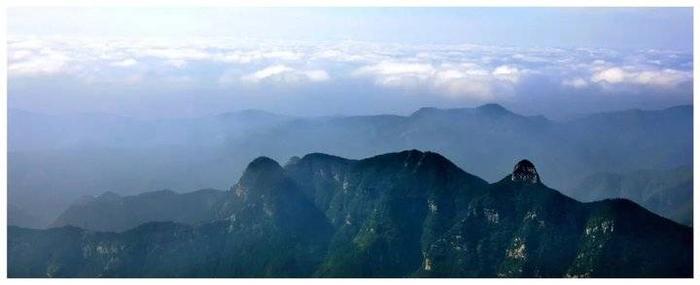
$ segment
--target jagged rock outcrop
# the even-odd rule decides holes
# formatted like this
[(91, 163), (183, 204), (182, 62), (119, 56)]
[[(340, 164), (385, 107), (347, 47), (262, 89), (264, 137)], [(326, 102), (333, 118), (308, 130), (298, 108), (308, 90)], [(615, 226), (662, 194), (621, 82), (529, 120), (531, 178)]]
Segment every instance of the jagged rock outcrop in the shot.
[(526, 159), (519, 162), (515, 165), (511, 176), (511, 180), (515, 182), (520, 182), (530, 184), (536, 184), (541, 182), (539, 176), (535, 167), (533, 163)]

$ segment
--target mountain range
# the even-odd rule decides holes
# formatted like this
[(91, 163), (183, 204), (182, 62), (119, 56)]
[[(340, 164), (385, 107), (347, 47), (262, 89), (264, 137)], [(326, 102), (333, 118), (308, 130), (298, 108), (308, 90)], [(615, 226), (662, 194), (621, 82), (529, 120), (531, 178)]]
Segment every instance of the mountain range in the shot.
[[(118, 209), (107, 208), (105, 212), (120, 215), (141, 215), (163, 220), (163, 215), (139, 212), (148, 205), (173, 220), (147, 222), (121, 232), (105, 232), (68, 226), (39, 230), (11, 226), (8, 230), (8, 276), (14, 277), (691, 277), (693, 265), (692, 229), (657, 215), (626, 199), (611, 199), (586, 203), (579, 202), (545, 185), (547, 180), (530, 161), (521, 161), (499, 181), (491, 183), (464, 171), (442, 155), (427, 151), (410, 150), (357, 160), (318, 153), (292, 158), (283, 166), (268, 157), (259, 157), (250, 162), (237, 183), (226, 192), (196, 192), (182, 195), (160, 192), (122, 198), (113, 194), (84, 202), (81, 214), (65, 215), (63, 220), (85, 218), (87, 225), (103, 225), (87, 215), (96, 211), (108, 222), (98, 205), (104, 201), (121, 201), (126, 205)], [(154, 196), (178, 202), (145, 203)], [(162, 210), (171, 203), (172, 210)]]
[(683, 224), (692, 225), (693, 217), (693, 173), (691, 168), (687, 166), (666, 170), (639, 170), (621, 174), (607, 172), (597, 173), (584, 178), (580, 184), (572, 190), (571, 195), (583, 201), (593, 201), (616, 197), (626, 198), (637, 202), (649, 210)]
[[(589, 199), (578, 188), (589, 176), (604, 173), (624, 174), (645, 170), (648, 175), (682, 168), (687, 178), (692, 171), (692, 106), (679, 106), (661, 110), (632, 110), (584, 115), (570, 121), (553, 121), (541, 116), (526, 116), (514, 113), (495, 103), (477, 107), (449, 109), (423, 108), (407, 116), (393, 115), (306, 117), (287, 116), (252, 110), (188, 119), (143, 120), (103, 114), (45, 115), (9, 109), (8, 148), (8, 178), (9, 202), (17, 211), (12, 212), (10, 219), (20, 226), (47, 227), (76, 200), (83, 196), (94, 196), (107, 191), (123, 195), (132, 195), (160, 189), (182, 192), (194, 189), (227, 189), (232, 175), (239, 178), (248, 162), (263, 154), (282, 162), (295, 155), (313, 152), (329, 153), (354, 159), (415, 148), (441, 153), (452, 160), (461, 168), (490, 182), (497, 182), (518, 157), (527, 157), (537, 162), (539, 172), (546, 177), (546, 183), (577, 199)], [(672, 199), (665, 199), (671, 205), (649, 209), (683, 223), (691, 222), (692, 211), (675, 212), (667, 209), (686, 207)], [(594, 198), (629, 198), (641, 204), (647, 203), (638, 196), (619, 196), (614, 188)], [(14, 218), (12, 213), (30, 213), (34, 220)], [(683, 192), (682, 197), (692, 196), (692, 189), (682, 187), (675, 190)]]
[(198, 191), (180, 194), (167, 190), (143, 193), (138, 195), (123, 197), (115, 193), (107, 192), (95, 197), (85, 197), (73, 204), (52, 223), (49, 227), (58, 227), (70, 225), (97, 231), (123, 231), (134, 227), (146, 222), (163, 221), (170, 221), (188, 224), (196, 224), (212, 220), (211, 209), (223, 200), (226, 194), (223, 190), (205, 189)]

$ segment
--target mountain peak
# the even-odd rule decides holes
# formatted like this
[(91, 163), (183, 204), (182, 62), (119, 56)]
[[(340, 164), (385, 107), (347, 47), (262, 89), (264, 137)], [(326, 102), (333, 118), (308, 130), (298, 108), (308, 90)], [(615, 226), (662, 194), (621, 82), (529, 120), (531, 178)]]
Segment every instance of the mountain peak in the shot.
[(261, 198), (271, 191), (274, 191), (279, 188), (284, 182), (286, 176), (282, 167), (274, 160), (267, 157), (261, 156), (250, 162), (240, 178), (237, 184), (232, 187), (231, 190), (237, 197), (240, 197), (246, 200), (253, 198)]
[(239, 181), (239, 184), (246, 185), (250, 185), (267, 180), (272, 180), (284, 176), (284, 172), (282, 168), (276, 161), (272, 159), (267, 157), (262, 156), (255, 159), (251, 162), (249, 164), (245, 170)]
[(490, 104), (485, 104), (475, 108), (479, 111), (489, 114), (506, 114), (511, 113), (511, 112), (501, 105), (496, 103), (488, 103)]
[(442, 111), (443, 110), (433, 107), (421, 107), (421, 108), (417, 110), (410, 115), (411, 117), (415, 117), (424, 116), (428, 114), (434, 114), (434, 113)]
[(522, 182), (528, 184), (533, 184), (540, 183), (540, 178), (534, 165), (532, 162), (526, 159), (523, 159), (516, 164), (514, 168), (511, 176), (511, 180), (515, 182)]
[(274, 160), (268, 157), (262, 156), (259, 157), (250, 162), (247, 168), (252, 170), (257, 169), (271, 169), (280, 168), (281, 170), (281, 166)]

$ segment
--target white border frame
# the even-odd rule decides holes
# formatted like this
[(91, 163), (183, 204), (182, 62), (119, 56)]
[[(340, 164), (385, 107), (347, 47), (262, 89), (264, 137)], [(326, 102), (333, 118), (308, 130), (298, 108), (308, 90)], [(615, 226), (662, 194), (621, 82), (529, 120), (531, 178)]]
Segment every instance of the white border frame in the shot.
[[(7, 279), (7, 94), (7, 9), (14, 7), (187, 7), (362, 7), (537, 7), (693, 7), (693, 13), (698, 5), (698, 1), (674, 0), (669, 1), (651, 0), (638, 1), (630, 0), (604, 1), (600, 0), (573, 0), (564, 2), (549, 0), (494, 0), (490, 1), (480, 0), (467, 1), (463, 0), (437, 0), (433, 1), (419, 0), (358, 0), (354, 1), (332, 0), (260, 0), (238, 1), (206, 0), (124, 0), (120, 1), (110, 0), (93, 1), (87, 0), (8, 0), (3, 4), (4, 8), (0, 34), (4, 43), (0, 52), (0, 57), (6, 59), (1, 61), (2, 90), (3, 100), (0, 100), (0, 127), (2, 131), (2, 138), (0, 142), (0, 200), (0, 275), (2, 282), (27, 284), (43, 282), (58, 284), (71, 284), (75, 283), (90, 284), (96, 281), (114, 284), (118, 283), (145, 282), (154, 283), (163, 281), (175, 284), (186, 284), (192, 282), (223, 283), (238, 282), (254, 284), (267, 284), (281, 282), (291, 284), (324, 284), (330, 282), (342, 284), (356, 283), (381, 284), (412, 284), (434, 282), (461, 284), (465, 282), (484, 284), (518, 283), (523, 284), (547, 284), (563, 282), (592, 282), (610, 284), (617, 282), (634, 282), (640, 284), (654, 284), (669, 282), (696, 284), (692, 279), (509, 279), (226, 279), (98, 279)], [(694, 237), (694, 274), (696, 279), (700, 274), (700, 261), (697, 248), (699, 239), (697, 231), (693, 227)], [(696, 150), (699, 144), (694, 137), (694, 189), (700, 189), (698, 161), (700, 156)], [(696, 44), (698, 21), (694, 14), (693, 23), (693, 55), (699, 50)], [(694, 134), (700, 127), (700, 117), (694, 113)], [(694, 197), (694, 206), (698, 205), (700, 198), (696, 193)], [(699, 221), (698, 208), (694, 212), (694, 220)], [(698, 82), (694, 80), (692, 90), (698, 90)], [(693, 65), (697, 66), (697, 58), (693, 57)], [(698, 70), (693, 70), (695, 79)]]

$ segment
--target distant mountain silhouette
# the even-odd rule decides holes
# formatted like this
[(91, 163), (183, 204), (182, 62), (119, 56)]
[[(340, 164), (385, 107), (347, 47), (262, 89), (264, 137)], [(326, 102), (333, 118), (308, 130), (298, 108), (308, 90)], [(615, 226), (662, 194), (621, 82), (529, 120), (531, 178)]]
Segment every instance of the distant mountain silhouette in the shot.
[(693, 217), (693, 174), (691, 165), (671, 169), (639, 170), (621, 174), (605, 172), (594, 174), (585, 178), (577, 187), (573, 188), (571, 195), (585, 201), (592, 201), (610, 198), (624, 198), (639, 202), (644, 207), (660, 215), (664, 215), (673, 220), (686, 225), (692, 225)]
[(211, 210), (224, 199), (226, 191), (207, 189), (188, 193), (180, 194), (167, 190), (145, 193), (133, 196), (122, 197), (117, 194), (110, 192), (105, 193), (96, 197), (87, 197), (73, 204), (52, 223), (51, 227), (70, 225), (86, 229), (98, 231), (113, 231), (118, 232), (133, 228), (145, 222), (166, 221), (171, 221), (188, 224), (196, 224), (213, 220), (215, 213)]

